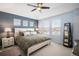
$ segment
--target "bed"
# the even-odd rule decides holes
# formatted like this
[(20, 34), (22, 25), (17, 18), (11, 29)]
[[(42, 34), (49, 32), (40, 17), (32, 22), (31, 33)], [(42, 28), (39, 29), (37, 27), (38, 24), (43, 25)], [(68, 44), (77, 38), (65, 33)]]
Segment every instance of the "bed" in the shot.
[(25, 36), (17, 36), (15, 39), (16, 44), (24, 51), (26, 55), (30, 55), (31, 53), (44, 46), (50, 44), (50, 38), (43, 36), (39, 34), (37, 35)]
[(47, 36), (42, 34), (36, 34), (32, 35), (34, 34), (28, 35), (24, 35), (23, 32), (20, 32), (20, 35), (15, 37), (15, 41), (18, 46), (24, 51), (25, 55), (29, 55), (39, 49), (47, 45), (49, 45), (51, 40), (50, 41), (50, 37)]

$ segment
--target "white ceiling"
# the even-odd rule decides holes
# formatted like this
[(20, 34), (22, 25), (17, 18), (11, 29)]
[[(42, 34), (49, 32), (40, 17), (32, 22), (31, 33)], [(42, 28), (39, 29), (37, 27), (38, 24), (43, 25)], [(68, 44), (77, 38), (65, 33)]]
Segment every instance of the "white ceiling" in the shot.
[(79, 8), (79, 4), (77, 3), (72, 3), (74, 4), (70, 3), (45, 3), (42, 5), (46, 6), (49, 6), (50, 8), (51, 9), (46, 9), (42, 10), (41, 14), (38, 10), (37, 12), (37, 10), (33, 12), (30, 11), (33, 9), (34, 9), (34, 7), (28, 6), (27, 3), (0, 3), (0, 11), (2, 11), (10, 13), (19, 15), (31, 18), (39, 20), (53, 16), (61, 14), (67, 12), (71, 11), (77, 8)]

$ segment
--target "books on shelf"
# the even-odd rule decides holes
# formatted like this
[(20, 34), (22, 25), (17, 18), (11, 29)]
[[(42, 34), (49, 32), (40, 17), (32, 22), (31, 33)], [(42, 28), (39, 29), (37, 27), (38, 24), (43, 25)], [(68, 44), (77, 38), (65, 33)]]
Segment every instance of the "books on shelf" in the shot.
[(64, 26), (64, 34), (63, 45), (67, 47), (72, 47), (72, 38), (71, 27), (71, 23), (65, 23)]
[(68, 46), (67, 42), (66, 44), (65, 42), (64, 45)]
[(68, 42), (68, 39), (63, 40), (66, 42)]

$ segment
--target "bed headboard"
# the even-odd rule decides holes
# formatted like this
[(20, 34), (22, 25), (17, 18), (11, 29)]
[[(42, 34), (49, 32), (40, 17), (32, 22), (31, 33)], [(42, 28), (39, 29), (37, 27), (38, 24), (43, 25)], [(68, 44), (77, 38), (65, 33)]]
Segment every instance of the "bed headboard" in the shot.
[(34, 32), (34, 28), (15, 28), (15, 36), (19, 35), (19, 32), (25, 32), (23, 33), (28, 32), (27, 34), (32, 33), (30, 32)]
[(34, 28), (15, 28), (15, 32), (22, 31), (34, 31)]

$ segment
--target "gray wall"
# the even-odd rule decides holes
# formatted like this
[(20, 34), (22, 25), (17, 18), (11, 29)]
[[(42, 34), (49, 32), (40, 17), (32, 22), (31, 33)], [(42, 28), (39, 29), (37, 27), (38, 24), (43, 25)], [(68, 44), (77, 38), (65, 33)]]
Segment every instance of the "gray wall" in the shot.
[[(72, 34), (73, 35), (73, 40), (75, 40), (75, 39), (79, 39), (79, 36), (76, 37), (75, 35), (77, 35), (79, 33), (79, 30), (76, 31), (76, 29), (78, 29), (79, 27), (78, 26), (79, 26), (78, 22), (79, 23), (79, 20), (75, 20), (75, 17), (79, 16), (79, 8), (74, 10), (70, 12), (64, 13), (65, 14), (57, 15), (58, 16), (50, 17), (39, 21), (39, 26), (40, 26), (39, 29), (41, 26), (40, 24), (44, 24), (44, 21), (48, 20), (49, 22), (50, 27), (49, 26), (50, 30), (49, 31), (50, 31), (50, 34), (52, 38), (55, 37), (55, 36), (52, 36), (52, 33), (51, 33), (51, 27), (53, 26), (51, 25), (53, 21), (55, 21), (55, 20), (60, 20), (61, 21), (61, 27), (60, 28), (61, 30), (60, 30), (60, 34), (59, 37), (56, 36), (56, 38), (52, 39), (54, 41), (62, 44), (63, 43), (63, 29), (64, 29), (64, 23), (67, 23), (70, 22), (71, 23), (72, 33), (74, 33)], [(75, 23), (74, 21), (76, 21)], [(43, 21), (43, 23), (42, 22)], [(78, 18), (77, 18), (78, 19)], [(76, 25), (77, 24), (77, 25)], [(43, 26), (43, 25), (42, 26)]]
[(4, 29), (1, 29), (2, 28), (8, 27), (12, 28), (12, 29), (16, 27), (23, 28), (32, 28), (29, 26), (29, 22), (27, 27), (21, 26), (23, 25), (19, 26), (14, 26), (14, 19), (21, 19), (21, 21), (26, 20), (30, 22), (31, 21), (35, 22), (34, 23), (34, 26), (33, 27), (37, 26), (38, 23), (37, 22), (35, 19), (33, 19), (21, 16), (8, 13), (0, 11), (0, 28), (0, 32)]

